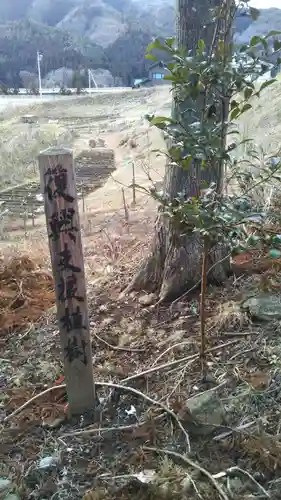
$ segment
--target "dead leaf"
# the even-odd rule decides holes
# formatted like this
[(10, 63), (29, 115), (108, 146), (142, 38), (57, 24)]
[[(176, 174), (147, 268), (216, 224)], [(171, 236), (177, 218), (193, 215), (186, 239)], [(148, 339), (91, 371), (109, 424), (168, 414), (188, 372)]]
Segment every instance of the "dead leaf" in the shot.
[(245, 379), (248, 384), (252, 386), (253, 389), (260, 390), (266, 390), (269, 386), (270, 381), (270, 377), (269, 373), (264, 372), (260, 371), (257, 371), (246, 375)]

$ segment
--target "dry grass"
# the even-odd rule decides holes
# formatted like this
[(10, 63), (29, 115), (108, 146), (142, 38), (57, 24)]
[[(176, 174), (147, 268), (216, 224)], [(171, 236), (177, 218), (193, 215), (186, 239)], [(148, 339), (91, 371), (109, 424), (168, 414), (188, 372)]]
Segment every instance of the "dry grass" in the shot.
[[(152, 143), (157, 148), (162, 148), (163, 142), (161, 135), (150, 129), (144, 119), (145, 114), (164, 107), (170, 102), (169, 89), (163, 89), (149, 89), (113, 94), (103, 93), (90, 97), (82, 97), (78, 99), (57, 99), (55, 103), (49, 102), (3, 116), (0, 126), (0, 152), (2, 159), (0, 170), (0, 188), (17, 185), (9, 194), (13, 198), (9, 204), (3, 204), (3, 210), (8, 207), (9, 212), (1, 218), (1, 232), (7, 245), (23, 237), (24, 219), (27, 203), (30, 212), (36, 205), (34, 191), (36, 187), (30, 185), (30, 181), (38, 181), (39, 177), (37, 156), (39, 151), (57, 143), (73, 147), (75, 158), (83, 151), (92, 151), (89, 145), (93, 140), (100, 139), (104, 142), (105, 146), (114, 150), (116, 157), (116, 170), (103, 187), (86, 198), (86, 210), (90, 219), (92, 212), (102, 215), (96, 227), (102, 226), (109, 212), (114, 213), (122, 207), (122, 186), (126, 192), (126, 202), (130, 207), (132, 199), (132, 189), (127, 189), (132, 181), (132, 168), (129, 161), (134, 160), (136, 183), (149, 187), (150, 183), (145, 170), (149, 169), (153, 179), (158, 181), (163, 177), (164, 158), (159, 159), (154, 153), (148, 153)], [(36, 214), (36, 230), (32, 231), (31, 220), (27, 220), (28, 232), (27, 238), (41, 239), (45, 224), (44, 217)], [(119, 146), (123, 136), (136, 138), (137, 147), (133, 149), (127, 145)], [(29, 112), (37, 118), (37, 123), (28, 124), (22, 123), (21, 116)], [(140, 202), (144, 193), (137, 193), (137, 201)], [(8, 196), (6, 191), (3, 200)]]
[[(179, 302), (174, 313), (163, 307), (158, 310), (140, 307), (137, 295), (118, 300), (119, 294), (137, 268), (142, 257), (147, 252), (153, 225), (151, 210), (147, 208), (132, 213), (134, 224), (127, 226), (117, 213), (99, 234), (84, 236), (87, 268), (89, 309), (93, 342), (97, 344), (95, 360), (95, 376), (100, 380), (123, 382), (126, 377), (152, 367), (158, 357), (157, 364), (179, 362), (176, 366), (154, 372), (149, 376), (129, 383), (149, 395), (169, 404), (190, 434), (192, 449), (201, 465), (214, 475), (235, 465), (238, 457), (240, 466), (252, 474), (257, 467), (264, 476), (263, 486), (277, 499), (272, 481), (280, 472), (278, 432), (278, 401), (273, 402), (271, 394), (280, 392), (274, 355), (279, 353), (279, 339), (270, 328), (267, 333), (257, 325), (253, 327), (246, 316), (241, 315), (236, 299), (248, 289), (256, 285), (256, 276), (234, 283), (228, 282), (226, 290), (212, 289), (208, 295), (208, 350), (208, 362), (210, 382), (206, 387), (201, 381), (198, 357), (191, 362), (180, 362), (181, 358), (197, 354), (199, 349), (198, 316), (189, 310), (200, 298), (194, 296), (191, 302)], [(71, 498), (110, 500), (136, 498), (159, 500), (166, 498), (176, 499), (188, 494), (190, 498), (219, 499), (217, 491), (190, 468), (169, 461), (169, 467), (150, 453), (142, 452), (142, 443), (158, 447), (175, 446), (184, 454), (185, 447), (179, 435), (166, 417), (157, 423), (158, 414), (140, 400), (125, 394), (113, 411), (105, 407), (101, 421), (83, 425), (85, 436), (64, 437), (65, 432), (81, 430), (80, 424), (64, 422), (65, 390), (56, 390), (37, 400), (11, 420), (11, 427), (7, 424), (0, 438), (0, 452), (10, 474), (16, 481), (13, 471), (18, 467), (13, 459), (7, 459), (15, 442), (24, 455), (19, 464), (25, 472), (16, 480), (22, 494), (28, 495), (31, 491), (28, 480), (30, 469), (35, 473), (39, 456), (51, 454), (60, 449), (62, 463), (67, 468), (70, 479), (68, 486), (56, 486), (59, 495), (67, 495)], [(53, 386), (58, 376), (58, 341), (54, 314), (49, 312), (33, 332), (15, 345), (15, 332), (7, 339), (7, 353), (13, 363), (12, 376), (5, 391), (4, 410), (8, 414), (44, 388), (44, 381)], [(194, 426), (187, 410), (187, 401), (201, 392), (206, 393), (214, 387), (216, 396), (207, 406), (201, 423)], [(137, 409), (138, 419), (134, 423), (146, 421), (145, 425), (131, 431), (123, 432), (87, 434), (92, 428), (117, 426), (131, 423), (124, 411), (132, 405)], [(145, 485), (129, 477), (143, 469), (151, 469), (157, 472), (152, 484)], [(46, 379), (46, 373), (51, 371), (55, 361), (55, 378)], [(26, 263), (29, 272), (34, 273), (34, 264), (27, 258)], [(235, 432), (235, 427), (252, 422), (250, 427)], [(226, 437), (213, 442), (213, 436), (226, 433)], [(244, 489), (249, 494), (253, 491), (245, 480)], [(80, 484), (81, 491), (75, 493), (74, 484)], [(17, 357), (24, 347), (28, 354)], [(14, 261), (13, 272), (17, 270), (19, 261)], [(85, 452), (91, 439), (91, 452)], [(94, 489), (89, 488), (89, 473)], [(121, 346), (129, 350), (114, 350)], [(38, 361), (29, 365), (30, 358)], [(226, 337), (229, 333), (233, 334), (232, 340)], [(14, 382), (15, 373), (20, 386)], [(2, 373), (10, 372), (7, 366)], [(101, 389), (99, 395), (107, 395)], [(117, 408), (120, 416), (116, 419)]]
[(71, 146), (74, 140), (73, 134), (64, 127), (57, 124), (44, 124), (31, 126), (27, 124), (23, 124), (14, 119), (13, 120), (5, 121), (0, 124), (0, 148), (1, 156), (0, 179), (0, 189), (4, 189), (10, 186), (21, 184), (29, 179), (38, 179), (39, 175), (37, 161), (37, 157), (40, 151), (48, 147), (62, 143)]
[[(142, 306), (138, 295), (119, 296), (148, 252), (153, 232), (155, 205), (144, 197), (138, 197), (136, 210), (131, 207), (131, 196), (128, 191), (129, 222), (125, 222), (120, 193), (121, 189), (112, 178), (106, 186), (87, 199), (87, 213), (82, 216), (84, 249), (87, 277), (89, 309), (94, 356), (94, 371), (99, 397), (105, 399), (95, 420), (65, 421), (65, 389), (55, 389), (32, 403), (4, 425), (0, 437), (0, 454), (5, 472), (17, 485), (21, 498), (27, 499), (36, 493), (38, 498), (105, 500), (137, 498), (156, 500), (181, 498), (217, 500), (222, 497), (208, 477), (185, 463), (145, 450), (143, 446), (175, 449), (188, 459), (186, 444), (175, 423), (141, 398), (125, 392), (112, 400), (102, 382), (114, 382), (133, 387), (170, 407), (189, 434), (193, 460), (216, 480), (227, 498), (248, 499), (267, 495), (274, 500), (279, 498), (278, 481), (281, 471), (280, 456), (280, 380), (281, 358), (279, 324), (254, 325), (248, 316), (239, 309), (239, 302), (248, 292), (264, 286), (264, 278), (273, 280), (275, 270), (271, 263), (265, 269), (259, 263), (244, 276), (229, 279), (224, 288), (209, 288), (207, 296), (207, 359), (208, 373), (207, 382), (202, 382), (199, 358), (200, 346), (198, 314), (199, 298), (198, 292), (171, 308), (164, 306)], [(4, 342), (1, 382), (4, 388), (0, 412), (6, 416), (40, 391), (62, 382), (59, 342), (56, 320), (53, 307), (27, 332), (10, 331)], [(34, 258), (22, 259), (19, 252), (9, 271), (3, 270), (9, 296), (17, 297), (19, 285), (27, 301), (35, 299), (28, 286), (35, 286), (31, 276), (41, 271), (44, 284), (49, 271), (48, 258), (34, 264)], [(121, 134), (109, 136), (122, 160), (115, 180), (125, 180), (124, 163), (126, 155), (133, 154), (139, 166), (138, 174), (141, 178), (146, 131), (138, 134), (133, 134), (137, 147), (129, 149), (127, 139), (120, 147)], [(59, 455), (59, 465), (47, 476), (38, 472), (38, 461), (41, 456)], [(154, 470), (155, 476), (153, 483), (143, 484), (132, 476), (145, 469)], [(42, 227), (38, 227), (33, 239), (24, 243), (32, 253), (42, 238)], [(52, 296), (51, 281), (46, 279), (46, 298)], [(202, 397), (201, 411), (194, 402), (197, 396)], [(234, 471), (238, 462), (243, 474)], [(127, 415), (133, 406), (137, 415)], [(11, 282), (11, 273), (20, 277)], [(5, 298), (6, 313), (10, 302)], [(117, 429), (134, 424), (130, 429)], [(99, 431), (106, 426), (111, 431)], [(148, 370), (147, 375), (138, 375)]]
[(250, 325), (250, 319), (246, 313), (241, 310), (239, 300), (235, 301), (231, 300), (217, 304), (213, 309), (211, 318), (208, 322), (208, 326), (211, 328), (215, 328), (219, 332), (225, 332), (229, 331), (236, 330), (240, 331), (246, 327)]
[(281, 97), (281, 92), (280, 79), (261, 94), (261, 97), (253, 100), (253, 109), (243, 116), (239, 123), (241, 132), (249, 138), (251, 138), (256, 146), (261, 148), (266, 153), (272, 154), (280, 149), (280, 140), (279, 140), (281, 132), (280, 119), (281, 113), (279, 104)]
[(0, 266), (0, 330), (2, 334), (8, 331), (26, 328), (26, 325), (35, 323), (41, 317), (43, 313), (53, 305), (55, 300), (52, 275), (38, 266), (38, 263), (28, 255), (18, 255), (8, 259), (3, 257)]

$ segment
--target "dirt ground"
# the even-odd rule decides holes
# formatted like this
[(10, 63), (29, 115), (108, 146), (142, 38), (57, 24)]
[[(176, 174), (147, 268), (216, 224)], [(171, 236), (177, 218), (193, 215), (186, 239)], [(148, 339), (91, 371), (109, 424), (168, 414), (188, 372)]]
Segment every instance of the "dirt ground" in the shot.
[[(170, 99), (169, 88), (165, 87), (156, 92), (152, 89), (97, 94), (68, 101), (63, 99), (32, 106), (12, 112), (2, 113), (0, 150), (2, 157), (2, 164), (0, 170), (0, 184), (2, 188), (0, 199), (2, 212), (9, 211), (2, 218), (2, 237), (7, 242), (11, 242), (11, 230), (13, 240), (22, 237), (22, 230), (19, 234), (16, 230), (25, 227), (26, 239), (34, 239), (34, 235), (45, 221), (38, 216), (40, 212), (36, 197), (40, 192), (37, 156), (39, 152), (49, 146), (58, 144), (73, 148), (75, 157), (85, 154), (87, 158), (86, 164), (95, 163), (95, 155), (104, 153), (98, 148), (90, 148), (89, 141), (102, 141), (105, 147), (113, 150), (115, 157), (115, 169), (113, 173), (105, 168), (100, 170), (103, 187), (96, 192), (96, 185), (84, 204), (85, 212), (103, 213), (113, 211), (122, 207), (122, 187), (124, 187), (126, 201), (130, 206), (132, 199), (132, 191), (129, 187), (132, 182), (132, 160), (135, 167), (135, 182), (140, 185), (149, 187), (151, 183), (149, 177), (154, 181), (161, 181), (163, 175), (164, 157), (159, 157), (150, 150), (163, 148), (164, 144), (160, 134), (149, 126), (144, 115), (156, 112), (169, 112)], [(92, 172), (93, 185), (98, 171), (93, 167)], [(144, 193), (138, 192), (138, 200), (144, 199)], [(27, 115), (31, 115), (28, 119), (31, 123), (22, 123)], [(35, 215), (31, 218), (31, 212), (35, 206)]]
[[(89, 141), (98, 138), (115, 151), (116, 169), (104, 178), (104, 185), (88, 194), (80, 203), (95, 378), (99, 402), (96, 413), (71, 420), (67, 419), (67, 404), (54, 303), (54, 294), (43, 214), (36, 216), (34, 228), (29, 218), (25, 228), (17, 212), (12, 225), (4, 231), (1, 243), (3, 255), (0, 265), (0, 385), (1, 389), (0, 424), (0, 498), (7, 500), (59, 500), (200, 499), (249, 500), (265, 498), (280, 499), (281, 450), (280, 437), (280, 317), (260, 323), (240, 307), (242, 298), (270, 288), (278, 291), (281, 286), (279, 261), (263, 275), (258, 269), (241, 277), (232, 276), (223, 288), (208, 287), (207, 299), (208, 377), (202, 381), (200, 358), (199, 295), (197, 291), (169, 305), (158, 305), (155, 297), (144, 294), (121, 295), (149, 249), (156, 211), (155, 205), (146, 194), (138, 191), (136, 207), (132, 206), (132, 169), (130, 162), (135, 161), (136, 183), (148, 188), (150, 182), (147, 171), (154, 182), (161, 183), (165, 160), (151, 151), (164, 145), (160, 134), (147, 126), (143, 116), (148, 112), (169, 113), (170, 97), (168, 88), (129, 91), (109, 101), (109, 95), (78, 99), (69, 107), (64, 104), (35, 106), (30, 111), (39, 121), (22, 128), (21, 115), (4, 117), (2, 124), (7, 142), (1, 146), (6, 152), (11, 146), (8, 130), (19, 130), (15, 145), (17, 162), (20, 141), (30, 125), (30, 138), (37, 137), (35, 152), (43, 146), (38, 128), (54, 127), (74, 150), (77, 157), (84, 151), (90, 152)], [(27, 167), (28, 182), (38, 182), (34, 165)], [(129, 217), (125, 218), (122, 194), (124, 188)], [(121, 384), (121, 389), (113, 390), (104, 384)], [(10, 175), (11, 182), (18, 185), (19, 178)], [(51, 145), (53, 139), (47, 138), (45, 146)], [(10, 483), (2, 492), (4, 480)]]

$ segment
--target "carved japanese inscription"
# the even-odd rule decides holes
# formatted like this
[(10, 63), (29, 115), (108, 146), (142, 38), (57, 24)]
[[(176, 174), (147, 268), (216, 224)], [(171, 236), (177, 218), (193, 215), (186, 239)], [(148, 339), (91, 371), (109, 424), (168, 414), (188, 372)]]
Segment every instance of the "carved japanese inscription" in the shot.
[(94, 406), (94, 388), (91, 343), (89, 327), (85, 280), (77, 197), (74, 175), (73, 157), (71, 151), (62, 149), (56, 150), (51, 149), (44, 152), (39, 156), (39, 161), (42, 190), (44, 194), (47, 229), (56, 293), (59, 330), (64, 361), (67, 390), (70, 409), (72, 413), (79, 413)]

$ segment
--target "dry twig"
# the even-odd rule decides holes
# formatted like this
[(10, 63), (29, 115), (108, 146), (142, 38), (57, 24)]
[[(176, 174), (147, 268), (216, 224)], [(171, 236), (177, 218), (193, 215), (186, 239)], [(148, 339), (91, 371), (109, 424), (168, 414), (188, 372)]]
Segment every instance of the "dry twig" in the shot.
[(207, 284), (207, 264), (208, 256), (209, 242), (206, 236), (204, 238), (203, 260), (202, 264), (201, 287), (200, 312), (200, 336), (201, 342), (200, 349), (201, 371), (202, 376), (203, 380), (206, 380), (207, 373), (206, 350), (206, 330), (205, 332), (206, 320), (205, 318), (206, 314), (205, 307), (205, 303)]
[(59, 389), (66, 388), (66, 384), (60, 384), (62, 385), (57, 385), (49, 388), (31, 398), (18, 408), (12, 412), (12, 413), (5, 417), (3, 421), (4, 423), (10, 420), (22, 411), (32, 403), (41, 397), (53, 391), (54, 390)]
[[(189, 356), (187, 356), (178, 360), (171, 361), (157, 366), (157, 365), (142, 372), (133, 375), (121, 380), (122, 383), (131, 381), (163, 369), (172, 367), (184, 362), (188, 361), (192, 362), (199, 358), (201, 354), (197, 353)], [(235, 340), (216, 346), (213, 347), (207, 350), (206, 349), (206, 354), (212, 352), (219, 350), (226, 347), (230, 346), (239, 342), (239, 339), (235, 339)]]
[[(189, 437), (186, 431), (178, 418), (174, 412), (162, 403), (151, 398), (145, 394), (140, 391), (136, 389), (118, 384), (103, 382), (96, 382), (95, 385), (97, 387), (107, 387), (123, 391), (132, 393), (138, 396), (152, 404), (161, 408), (175, 421), (183, 433), (186, 439), (189, 453), (191, 449)], [(22, 411), (29, 405), (42, 396), (56, 389), (66, 388), (66, 384), (62, 384), (55, 386), (51, 387), (33, 397), (9, 415), (5, 417), (4, 422), (6, 422)]]
[[(99, 428), (88, 428), (83, 430), (65, 434), (62, 435), (61, 438), (77, 436), (95, 434), (101, 432), (120, 432), (138, 429), (148, 423), (147, 419), (146, 421), (139, 422), (135, 424), (126, 425), (122, 426), (109, 427)], [(154, 422), (157, 421), (161, 420), (163, 417), (164, 413), (154, 418)]]
[(170, 450), (144, 446), (143, 450), (147, 451), (151, 451), (156, 453), (159, 454), (163, 454), (176, 458), (180, 460), (186, 464), (194, 468), (199, 471), (209, 479), (213, 486), (224, 500), (229, 500), (228, 497), (211, 473), (201, 466), (184, 455), (181, 454)]
[(240, 473), (248, 477), (259, 489), (267, 498), (271, 498), (270, 495), (251, 474), (247, 471), (236, 466), (234, 467), (229, 468), (226, 472), (228, 476), (234, 472)]
[[(200, 354), (195, 354), (180, 359), (157, 366), (140, 373), (133, 375), (122, 380), (122, 384), (159, 370), (169, 367), (174, 366), (186, 361), (193, 361), (199, 358)], [(36, 395), (13, 412), (4, 419), (4, 422), (6, 422), (12, 418), (26, 408), (27, 406), (40, 397), (56, 389), (64, 388), (66, 387), (65, 383), (60, 385), (54, 386)], [(207, 352), (213, 352), (222, 348), (227, 347), (234, 344), (240, 340), (234, 340), (227, 343), (208, 349)], [(96, 385), (98, 387), (104, 385), (110, 386), (114, 388), (120, 388), (125, 390), (127, 388), (122, 385), (101, 383), (97, 382)], [(132, 391), (136, 391), (133, 388)], [(158, 404), (160, 403), (152, 401)], [(166, 407), (164, 407), (164, 408), (166, 412)]]
[(133, 424), (129, 425), (112, 427), (96, 428), (90, 428), (70, 433), (63, 434), (62, 433), (61, 438), (78, 436), (96, 434), (100, 432), (111, 432), (109, 431), (120, 432), (129, 430), (133, 430), (137, 428), (138, 428), (146, 422), (142, 422), (142, 423)]
[(102, 387), (104, 386), (117, 389), (123, 391), (132, 393), (140, 397), (149, 402), (155, 406), (158, 406), (164, 410), (177, 424), (183, 433), (186, 439), (189, 453), (191, 450), (189, 436), (178, 418), (174, 412), (162, 403), (151, 398), (145, 394), (138, 390), (131, 387), (123, 386), (119, 384), (103, 382), (99, 382), (95, 384), (98, 387)]
[(183, 341), (176, 344), (170, 346), (157, 357), (154, 361), (152, 365), (153, 368), (161, 358), (166, 354), (172, 350), (178, 347), (180, 347), (184, 345), (190, 345), (192, 341), (188, 340), (187, 341)]
[(144, 350), (146, 349), (131, 348), (127, 347), (129, 348), (124, 347), (114, 346), (109, 343), (104, 339), (100, 337), (97, 333), (93, 332), (94, 336), (101, 342), (103, 343), (111, 349), (116, 351), (133, 352), (138, 353), (146, 351)]

